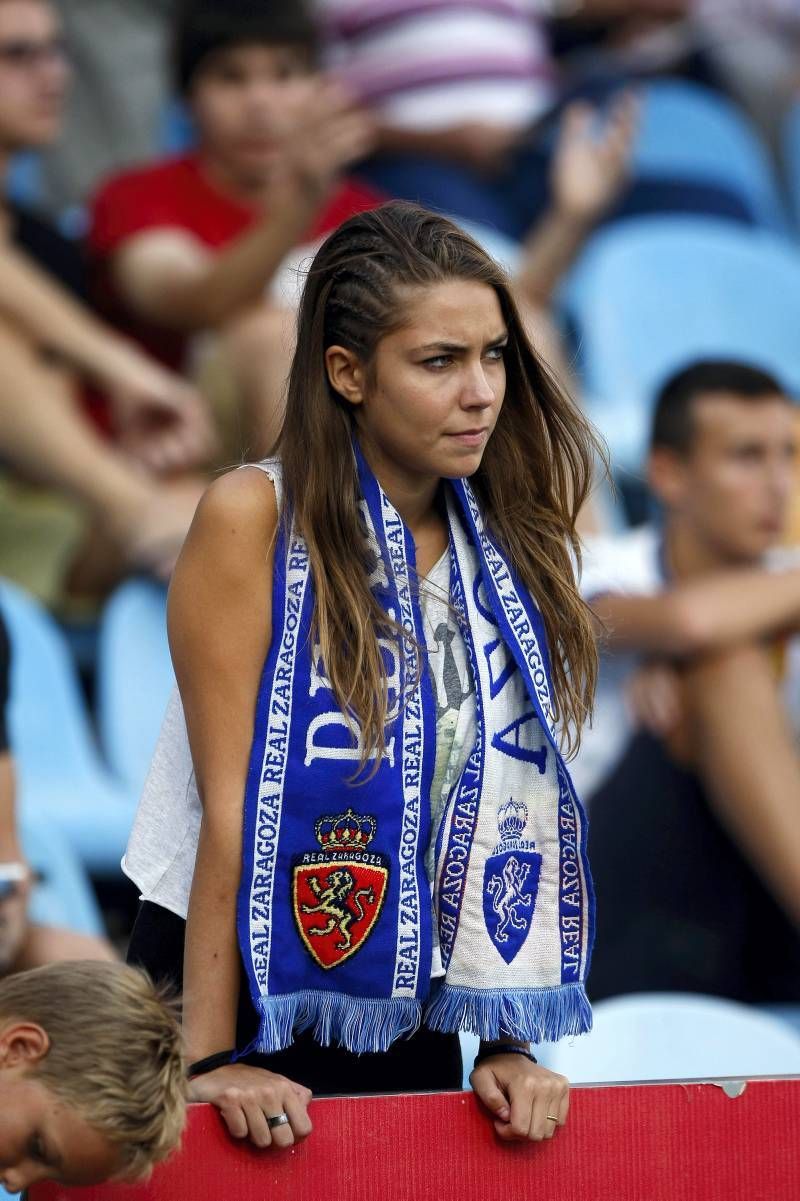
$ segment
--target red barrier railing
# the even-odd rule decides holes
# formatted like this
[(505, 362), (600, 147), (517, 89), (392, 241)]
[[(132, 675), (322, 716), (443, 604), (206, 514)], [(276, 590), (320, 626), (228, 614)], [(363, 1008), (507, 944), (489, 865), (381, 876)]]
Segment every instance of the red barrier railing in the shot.
[(29, 1201), (452, 1201), (727, 1201), (797, 1201), (800, 1196), (800, 1078), (749, 1082), (741, 1095), (733, 1099), (718, 1085), (691, 1083), (573, 1088), (569, 1123), (550, 1143), (501, 1144), (472, 1094), (462, 1093), (323, 1099), (311, 1103), (314, 1132), (303, 1145), (284, 1152), (257, 1151), (228, 1137), (217, 1111), (206, 1105), (192, 1107), (182, 1150), (156, 1170), (146, 1186), (110, 1185), (77, 1189), (47, 1183), (30, 1189)]

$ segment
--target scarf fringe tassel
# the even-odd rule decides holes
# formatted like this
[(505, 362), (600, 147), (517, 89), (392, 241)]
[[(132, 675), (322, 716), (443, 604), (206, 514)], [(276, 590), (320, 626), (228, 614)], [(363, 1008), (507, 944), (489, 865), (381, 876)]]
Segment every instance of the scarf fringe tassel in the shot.
[[(415, 1032), (421, 1021), (421, 1003), (411, 999), (354, 998), (345, 994), (306, 990), (294, 994), (260, 998), (259, 1007), (261, 1021), (257, 1041), (246, 1050), (270, 1054), (291, 1045), (295, 1032), (312, 1029), (315, 1040), (322, 1045), (338, 1044), (355, 1053), (384, 1052), (394, 1041)], [(588, 1032), (592, 1025), (591, 1007), (582, 984), (570, 984), (548, 988), (516, 990), (499, 994), (460, 986), (443, 985), (424, 1013), (424, 1023), (428, 1028), (445, 1032), (470, 1031), (488, 1041), (510, 1036), (538, 1044)]]
[(509, 1036), (534, 1043), (553, 1042), (564, 1037), (588, 1032), (592, 1025), (591, 1006), (582, 984), (569, 984), (547, 988), (510, 990), (501, 993), (444, 984), (425, 1012), (424, 1020), (426, 1027), (445, 1032), (470, 1031), (485, 1040), (497, 1040)]
[(384, 1052), (397, 1039), (414, 1033), (421, 1021), (421, 1003), (412, 999), (355, 998), (341, 993), (330, 993), (314, 990), (305, 990), (275, 997), (262, 997), (259, 1002), (260, 1024), (258, 1037), (252, 1049), (269, 1055), (292, 1044), (294, 1032), (312, 1029), (315, 1042), (326, 1046), (336, 1043), (355, 1053)]

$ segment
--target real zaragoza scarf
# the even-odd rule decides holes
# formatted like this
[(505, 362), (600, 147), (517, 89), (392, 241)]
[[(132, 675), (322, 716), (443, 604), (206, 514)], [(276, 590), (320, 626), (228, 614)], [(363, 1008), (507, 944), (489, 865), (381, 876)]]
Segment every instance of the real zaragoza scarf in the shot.
[[(385, 1050), (392, 1041), (424, 1024), (439, 1030), (472, 1030), (487, 1040), (511, 1035), (536, 1042), (588, 1031), (592, 1022), (584, 986), (593, 936), (593, 895), (586, 857), (586, 820), (556, 745), (552, 723), (550, 674), (541, 615), (486, 530), (469, 483), (457, 480), (447, 484), (451, 558), (451, 600), (463, 632), (476, 685), (477, 731), (475, 746), (445, 809), (437, 837), (433, 906), (423, 860), (430, 836), (430, 793), (436, 750), (436, 711), (431, 682), (412, 645), (403, 656), (388, 641), (383, 648), (394, 718), (387, 728), (385, 751), (373, 777), (352, 783), (361, 752), (354, 747), (350, 724), (337, 706), (311, 638), (314, 592), (306, 546), (293, 530), (282, 530), (276, 547), (273, 596), (273, 639), (261, 680), (245, 800), (242, 880), (238, 902), (239, 941), (260, 1023), (256, 1049), (270, 1053), (291, 1044), (294, 1030), (312, 1028), (319, 1043), (338, 1042), (356, 1052)], [(425, 638), (417, 591), (413, 539), (356, 448), (366, 524), (378, 561), (370, 583), (380, 601), (424, 654)], [(429, 1000), (433, 920), (437, 922), (445, 980)]]

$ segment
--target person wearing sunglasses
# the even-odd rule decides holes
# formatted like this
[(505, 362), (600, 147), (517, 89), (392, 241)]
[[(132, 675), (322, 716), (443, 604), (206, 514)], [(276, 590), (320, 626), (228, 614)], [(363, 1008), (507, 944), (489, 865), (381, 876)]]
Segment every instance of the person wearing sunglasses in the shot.
[[(71, 76), (57, 12), (46, 0), (2, 0), (0, 7), (0, 403), (0, 514), (17, 537), (2, 539), (0, 575), (9, 575), (58, 608), (71, 596), (103, 594), (102, 574), (111, 572), (109, 584), (132, 567), (167, 575), (192, 516), (203, 485), (167, 486), (165, 475), (206, 461), (212, 435), (198, 394), (97, 320), (86, 302), (88, 293), (80, 248), (21, 200), (12, 187), (19, 155), (51, 146), (59, 135)], [(110, 397), (110, 423), (121, 436), (117, 452), (88, 420), (83, 403), (87, 383)]]

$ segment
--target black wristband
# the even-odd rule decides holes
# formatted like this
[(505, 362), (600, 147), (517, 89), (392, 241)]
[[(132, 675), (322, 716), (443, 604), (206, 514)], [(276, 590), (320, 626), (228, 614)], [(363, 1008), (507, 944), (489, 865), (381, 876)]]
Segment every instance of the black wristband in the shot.
[(480, 1063), (491, 1056), (510, 1053), (521, 1055), (535, 1064), (538, 1062), (534, 1055), (526, 1048), (512, 1043), (497, 1043), (479, 1052), (474, 1061), (473, 1067), (477, 1067)]
[(215, 1053), (195, 1062), (187, 1067), (186, 1073), (187, 1079), (191, 1080), (196, 1077), (210, 1072), (222, 1066), (228, 1065), (232, 1063), (236, 1054), (235, 1048)]

